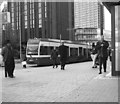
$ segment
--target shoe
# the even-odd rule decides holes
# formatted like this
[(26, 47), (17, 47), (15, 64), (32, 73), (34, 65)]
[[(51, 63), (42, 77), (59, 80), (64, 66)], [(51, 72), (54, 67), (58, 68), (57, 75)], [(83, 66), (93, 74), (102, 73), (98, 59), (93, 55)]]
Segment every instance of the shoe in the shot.
[(15, 78), (15, 76), (8, 76), (11, 78)]
[(9, 75), (5, 73), (5, 77), (7, 77)]
[(56, 68), (58, 67), (57, 65)]
[(99, 72), (99, 74), (102, 74), (102, 72)]
[(95, 68), (93, 65), (92, 68)]
[(106, 72), (105, 70), (104, 72)]
[(94, 68), (97, 68), (97, 66), (94, 66)]
[(62, 67), (61, 70), (64, 70)]

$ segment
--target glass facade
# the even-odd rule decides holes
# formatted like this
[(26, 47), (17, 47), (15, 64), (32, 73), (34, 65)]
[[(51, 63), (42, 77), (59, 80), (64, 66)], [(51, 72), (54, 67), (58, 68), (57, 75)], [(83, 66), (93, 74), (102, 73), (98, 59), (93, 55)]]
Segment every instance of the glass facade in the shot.
[[(97, 29), (100, 28), (101, 28), (101, 9), (104, 9), (102, 8), (101, 8), (101, 4), (98, 2), (75, 2), (74, 5), (74, 9), (75, 23), (75, 27), (76, 31), (75, 36), (75, 40), (80, 40), (78, 41), (83, 40), (81, 41), (85, 40), (86, 41), (91, 40), (95, 40), (97, 41), (96, 37), (97, 33)], [(103, 19), (103, 24), (102, 24), (104, 28), (104, 21)], [(102, 13), (102, 17), (104, 15), (103, 11)]]
[(24, 5), (24, 14), (25, 24), (25, 28), (28, 28), (27, 23), (28, 19), (27, 18), (27, 2), (25, 2)]
[(120, 58), (120, 6), (115, 6), (115, 60), (116, 64), (115, 62), (116, 66), (115, 64), (116, 68), (115, 67), (116, 71), (120, 71), (120, 64), (119, 66)]
[(41, 12), (42, 14), (41, 9), (42, 11), (41, 6), (41, 2), (38, 3), (38, 7), (39, 13), (38, 11), (39, 15), (39, 28), (43, 27), (42, 26), (42, 16)]
[(74, 4), (75, 10), (74, 8), (75, 18), (75, 28), (97, 28), (98, 26), (98, 2), (75, 2)]
[[(40, 2), (42, 0), (39, 0), (39, 2), (9, 2), (8, 3), (10, 15), (11, 23), (10, 23), (12, 31), (10, 31), (10, 37), (12, 37), (15, 43), (16, 42), (20, 41), (20, 34), (22, 35), (21, 37), (22, 43), (26, 43), (29, 38), (50, 38), (59, 39), (59, 34), (64, 35), (63, 37), (62, 35), (62, 39), (70, 40), (74, 39), (74, 33), (66, 30), (69, 28), (74, 28), (74, 3), (63, 3), (65, 4), (57, 2), (55, 3), (46, 2), (47, 0), (43, 1), (45, 2)], [(15, 37), (12, 36), (15, 34)], [(63, 15), (60, 15), (61, 14)]]
[(14, 16), (14, 3), (11, 3), (11, 18), (12, 30), (14, 30), (14, 23), (15, 25)]
[(96, 38), (97, 31), (96, 27), (95, 29), (86, 29), (80, 28), (82, 29), (77, 29), (76, 32), (75, 39), (78, 40), (87, 41), (85, 40), (89, 41), (93, 41), (92, 40), (94, 41)]
[(34, 2), (31, 2), (30, 5), (30, 28), (34, 28)]
[[(19, 32), (20, 28), (21, 24), (22, 26), (21, 28), (23, 40), (25, 37), (25, 41), (29, 35), (30, 38), (32, 38), (40, 35), (37, 34), (41, 34), (42, 22), (42, 2), (9, 2), (9, 9), (11, 17), (11, 26), (12, 30), (13, 30), (11, 34), (15, 34), (15, 32)], [(47, 18), (46, 2), (45, 4), (45, 8), (44, 6), (45, 10), (45, 18)], [(37, 27), (38, 29), (35, 28)], [(36, 32), (37, 31), (39, 32)]]

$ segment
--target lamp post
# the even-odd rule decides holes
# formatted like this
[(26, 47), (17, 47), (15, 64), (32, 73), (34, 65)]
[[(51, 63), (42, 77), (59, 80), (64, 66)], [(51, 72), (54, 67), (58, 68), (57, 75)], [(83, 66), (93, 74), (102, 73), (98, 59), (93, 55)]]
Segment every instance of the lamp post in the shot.
[(22, 55), (21, 42), (21, 14), (20, 16), (20, 25), (19, 29), (20, 41), (19, 45), (20, 43), (20, 61), (22, 61)]
[[(22, 23), (21, 18), (21, 5), (20, 5), (19, 6), (19, 17), (18, 15), (19, 19), (19, 23), (18, 21), (19, 25), (19, 37), (20, 41), (19, 39), (20, 49), (20, 61), (22, 61), (22, 52), (21, 45), (22, 47), (21, 42), (21, 21)], [(20, 4), (20, 1), (19, 3)]]
[(60, 46), (61, 44), (61, 33), (60, 35)]
[(65, 30), (69, 31), (69, 36), (70, 34), (69, 39), (75, 41), (75, 34), (74, 30), (76, 29), (72, 28), (68, 28)]
[(89, 42), (86, 42), (87, 48), (87, 58), (89, 58)]

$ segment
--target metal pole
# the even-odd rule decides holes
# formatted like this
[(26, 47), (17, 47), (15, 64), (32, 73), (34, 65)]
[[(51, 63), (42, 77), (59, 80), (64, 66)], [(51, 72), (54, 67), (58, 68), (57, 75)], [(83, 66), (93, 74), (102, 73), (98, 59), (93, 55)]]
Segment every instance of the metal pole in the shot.
[(21, 50), (22, 52), (21, 45), (21, 24), (20, 27), (20, 31), (19, 29), (20, 33), (20, 61), (22, 61), (22, 54)]
[[(20, 46), (20, 61), (22, 61), (22, 55), (21, 42), (21, 5), (19, 5), (19, 24), (20, 22), (19, 26), (20, 24), (19, 29), (20, 40), (20, 44), (19, 42)], [(19, 1), (19, 3), (20, 3), (20, 2)]]
[(61, 33), (60, 35), (60, 46), (61, 44)]

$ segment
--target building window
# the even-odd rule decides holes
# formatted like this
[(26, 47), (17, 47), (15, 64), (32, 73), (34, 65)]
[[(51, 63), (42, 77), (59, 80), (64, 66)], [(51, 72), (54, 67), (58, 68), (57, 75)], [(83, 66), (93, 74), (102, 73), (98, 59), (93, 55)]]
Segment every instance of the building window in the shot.
[(34, 2), (31, 2), (30, 5), (30, 27), (33, 28), (34, 28)]
[(39, 12), (39, 28), (43, 27), (42, 26), (42, 15), (41, 10), (42, 12), (41, 6), (41, 2), (38, 4), (39, 8), (38, 6)]
[(25, 2), (24, 6), (24, 10), (27, 11), (27, 4)]
[(12, 22), (14, 22), (14, 17), (12, 17)]
[(39, 2), (38, 7), (41, 8), (41, 2)]
[(18, 29), (19, 26), (18, 25), (18, 20), (17, 23), (17, 31)]
[(45, 0), (45, 19), (47, 16), (47, 2)]
[(11, 1), (11, 5), (12, 9), (14, 6), (14, 2), (12, 3)]
[(12, 30), (14, 30), (14, 22), (12, 22)]
[(27, 28), (27, 21), (25, 21), (25, 28)]
[(27, 15), (27, 10), (25, 10), (24, 13), (24, 15)]
[(25, 22), (27, 20), (27, 16), (25, 14)]
[(39, 14), (39, 18), (40, 20), (42, 16), (40, 15), (42, 14)]

